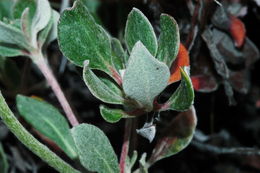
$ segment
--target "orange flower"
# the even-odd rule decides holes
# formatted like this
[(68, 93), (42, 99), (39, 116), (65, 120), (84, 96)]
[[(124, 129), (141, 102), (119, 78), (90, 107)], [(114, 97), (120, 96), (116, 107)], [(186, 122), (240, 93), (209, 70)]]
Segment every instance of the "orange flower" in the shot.
[(185, 66), (189, 66), (190, 65), (189, 54), (187, 50), (183, 44), (180, 44), (179, 51), (177, 56), (175, 60), (172, 65), (170, 70), (171, 74), (169, 81), (169, 83), (173, 83), (177, 81), (181, 80), (181, 73), (180, 68)]

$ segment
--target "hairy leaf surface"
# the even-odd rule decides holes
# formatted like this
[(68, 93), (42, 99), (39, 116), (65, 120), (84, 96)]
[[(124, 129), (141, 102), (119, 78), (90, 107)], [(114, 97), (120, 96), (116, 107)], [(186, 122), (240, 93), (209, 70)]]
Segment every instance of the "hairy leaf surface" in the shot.
[(159, 45), (157, 55), (157, 59), (161, 61), (166, 63), (169, 66), (167, 67), (171, 67), (172, 63), (175, 59), (177, 56), (179, 49), (180, 41), (179, 30), (177, 22), (174, 19), (174, 18), (166, 14), (162, 14), (160, 18), (161, 32), (159, 39)]
[(135, 44), (139, 41), (141, 41), (154, 57), (156, 54), (158, 45), (157, 44), (157, 39), (152, 26), (146, 16), (139, 10), (135, 8), (133, 8), (133, 10), (129, 13), (126, 25), (125, 32), (125, 38), (128, 48), (129, 52), (131, 52)]
[(60, 113), (56, 108), (49, 104), (43, 101), (41, 101), (31, 98), (20, 95), (18, 95), (16, 101), (17, 99), (17, 107), (22, 117), (29, 123), (37, 130), (44, 135), (55, 142), (68, 156), (72, 158), (76, 158), (77, 156), (74, 142), (73, 141), (70, 131), (69, 125), (64, 116), (60, 114)]
[(151, 111), (153, 107), (154, 98), (160, 94), (165, 88), (169, 79), (170, 74), (169, 69), (166, 64), (163, 63), (154, 58), (142, 43), (140, 41), (137, 42), (132, 51), (129, 60), (123, 79), (123, 88), (126, 95), (128, 97), (139, 102), (140, 106), (141, 107), (148, 111)]
[(91, 171), (97, 172), (100, 173), (119, 173), (118, 160), (114, 151), (110, 143), (108, 138), (106, 136), (100, 129), (92, 125), (88, 124), (82, 124), (77, 126), (72, 129), (72, 135), (76, 145), (81, 164), (86, 168)]

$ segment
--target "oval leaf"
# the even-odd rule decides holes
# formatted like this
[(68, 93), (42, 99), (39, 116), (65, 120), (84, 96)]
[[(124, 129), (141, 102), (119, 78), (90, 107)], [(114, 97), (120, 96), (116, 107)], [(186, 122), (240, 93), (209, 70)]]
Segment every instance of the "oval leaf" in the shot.
[(129, 52), (131, 52), (135, 44), (139, 41), (141, 41), (150, 52), (151, 54), (155, 56), (156, 54), (158, 45), (157, 44), (157, 39), (152, 26), (146, 16), (139, 10), (135, 8), (134, 7), (130, 13), (129, 13), (126, 25), (125, 32), (125, 38), (128, 48)]
[(16, 99), (17, 103), (17, 107), (19, 112), (24, 119), (29, 123), (37, 130), (44, 135), (55, 142), (68, 156), (72, 158), (76, 158), (77, 156), (74, 142), (73, 141), (70, 131), (69, 125), (65, 118), (61, 115), (59, 111), (48, 103), (31, 98), (19, 95), (18, 95)]
[(102, 116), (106, 121), (110, 123), (114, 123), (118, 122), (121, 118), (126, 118), (130, 116), (127, 113), (120, 109), (112, 109), (107, 107), (103, 105), (101, 105), (100, 108), (100, 112)]
[(197, 123), (197, 119), (196, 114), (194, 107), (193, 107), (188, 110), (188, 111), (180, 113), (177, 117), (173, 119), (173, 121), (169, 123), (169, 124), (162, 132), (163, 136), (160, 137), (158, 141), (148, 162), (151, 165), (157, 161), (167, 157), (169, 157), (176, 154), (186, 148), (191, 141), (194, 134)]
[(123, 88), (126, 95), (130, 98), (138, 102), (141, 108), (143, 108), (147, 111), (152, 111), (153, 107), (154, 98), (160, 94), (165, 88), (169, 79), (170, 73), (167, 65), (159, 61), (153, 57), (143, 44), (139, 41), (137, 42), (132, 51), (129, 60), (123, 79)]
[(97, 24), (84, 4), (79, 0), (77, 0), (73, 6), (70, 10), (65, 10), (62, 14), (58, 26), (58, 39), (60, 48), (64, 55), (75, 64), (79, 66), (83, 67), (83, 63), (86, 59), (90, 61), (89, 67), (93, 69), (98, 69), (107, 73), (111, 75), (111, 46), (110, 37), (105, 31), (102, 27)]
[(180, 85), (174, 93), (169, 99), (165, 105), (162, 111), (165, 110), (169, 110), (167, 109), (179, 111), (184, 111), (190, 108), (190, 107), (193, 103), (194, 99), (194, 92), (191, 80), (188, 74), (181, 68), (180, 68), (181, 70), (182, 80)]
[(112, 81), (108, 79), (96, 76), (89, 67), (88, 65), (88, 61), (85, 61), (85, 63), (83, 71), (83, 78), (85, 83), (88, 87), (91, 93), (96, 97), (104, 102), (108, 103), (117, 104), (123, 104), (124, 101), (123, 94), (120, 88)]
[(119, 173), (119, 171), (118, 160), (114, 151), (109, 141), (109, 140), (103, 132), (98, 128), (92, 125), (88, 124), (82, 124), (77, 126), (72, 129), (72, 135), (75, 142), (79, 157), (81, 163), (86, 169), (100, 173)]
[(180, 38), (178, 25), (174, 18), (166, 14), (162, 14), (160, 18), (161, 32), (159, 39), (159, 45), (157, 55), (157, 59), (161, 61), (166, 63), (169, 66), (167, 67), (171, 67), (172, 62), (174, 61), (177, 55), (179, 50)]

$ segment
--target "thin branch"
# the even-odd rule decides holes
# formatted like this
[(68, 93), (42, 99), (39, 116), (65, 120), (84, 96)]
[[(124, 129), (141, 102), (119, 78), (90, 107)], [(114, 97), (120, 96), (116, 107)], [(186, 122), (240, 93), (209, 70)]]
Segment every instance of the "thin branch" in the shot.
[(230, 147), (232, 148), (224, 147), (220, 147), (209, 144), (206, 144), (201, 142), (195, 141), (193, 140), (191, 144), (200, 150), (210, 152), (217, 154), (230, 154), (247, 155), (256, 155), (260, 156), (260, 150), (256, 148), (242, 147)]
[(36, 52), (31, 55), (34, 62), (38, 67), (41, 71), (46, 79), (48, 83), (51, 87), (56, 96), (60, 103), (68, 119), (72, 126), (75, 126), (79, 124), (79, 123), (70, 106), (59, 84), (53, 74), (53, 73), (48, 65), (47, 59), (44, 58), (41, 52)]
[(126, 160), (128, 155), (130, 139), (131, 130), (132, 124), (132, 120), (130, 119), (126, 119), (125, 123), (124, 138), (120, 159), (120, 163), (119, 165), (120, 169), (120, 173), (125, 173), (126, 164)]

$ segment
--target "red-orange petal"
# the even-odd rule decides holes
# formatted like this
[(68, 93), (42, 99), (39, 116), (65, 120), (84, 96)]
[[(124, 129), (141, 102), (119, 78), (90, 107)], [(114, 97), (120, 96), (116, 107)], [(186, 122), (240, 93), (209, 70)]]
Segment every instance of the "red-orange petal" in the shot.
[(168, 83), (171, 83), (181, 80), (181, 74), (180, 67), (188, 66), (190, 65), (189, 54), (187, 50), (183, 44), (180, 44), (179, 51), (177, 56), (171, 67), (170, 72), (171, 70), (171, 75)]
[(244, 44), (246, 33), (246, 31), (244, 23), (238, 18), (234, 16), (230, 16), (230, 32), (234, 40), (235, 44), (235, 46), (239, 48)]

